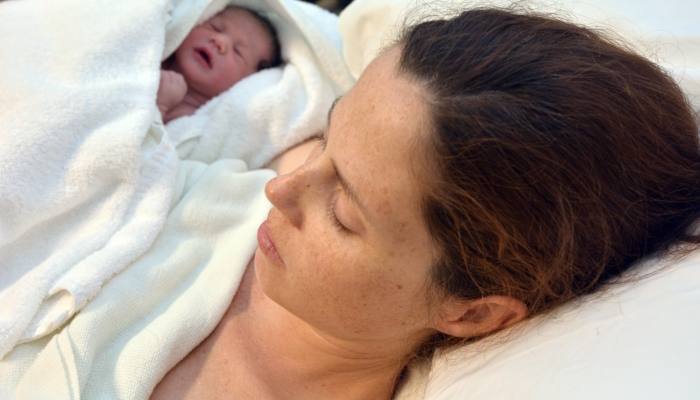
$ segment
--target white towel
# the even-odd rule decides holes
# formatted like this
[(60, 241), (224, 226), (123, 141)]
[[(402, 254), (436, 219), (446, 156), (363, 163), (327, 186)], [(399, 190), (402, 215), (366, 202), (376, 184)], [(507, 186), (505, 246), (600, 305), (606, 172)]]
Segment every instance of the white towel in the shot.
[(64, 323), (98, 293), (103, 283), (146, 252), (162, 228), (170, 205), (177, 166), (177, 153), (160, 126), (152, 124), (156, 112), (154, 101), (159, 79), (159, 65), (164, 43), (166, 0), (83, 1), (79, 0), (0, 1), (0, 359), (18, 342), (40, 337)]
[[(97, 5), (78, 0), (66, 0), (58, 6), (48, 1), (0, 2), (0, 46), (17, 39), (20, 43), (12, 54), (22, 61), (22, 49), (43, 46), (44, 31), (26, 40), (17, 35), (24, 23), (53, 26), (58, 32), (73, 14), (84, 18), (72, 24), (73, 37), (51, 33), (43, 57), (74, 59), (61, 70), (71, 78), (60, 86), (51, 79), (57, 65), (49, 63), (32, 78), (50, 83), (30, 90), (15, 84), (31, 102), (42, 98), (40, 88), (47, 87), (62, 96), (63, 103), (53, 98), (53, 112), (45, 116), (43, 108), (33, 110), (45, 122), (18, 119), (32, 131), (22, 141), (41, 141), (46, 131), (51, 140), (43, 149), (68, 147), (82, 156), (82, 166), (94, 180), (72, 189), (88, 199), (111, 200), (120, 185), (134, 188), (108, 205), (125, 203), (123, 213), (116, 216), (112, 208), (94, 206), (95, 212), (70, 198), (63, 200), (69, 211), (63, 211), (67, 220), (81, 218), (65, 231), (47, 231), (40, 239), (49, 241), (44, 254), (72, 254), (74, 258), (54, 285), (56, 295), (43, 320), (50, 322), (43, 337), (16, 346), (0, 360), (0, 398), (147, 398), (160, 378), (213, 330), (232, 299), (244, 270), (257, 245), (255, 232), (270, 208), (262, 189), (274, 173), (268, 170), (247, 172), (244, 161), (226, 160), (207, 165), (192, 161), (177, 162), (176, 151), (159, 125), (149, 122), (157, 112), (155, 103), (160, 57), (189, 31), (181, 26), (194, 9), (202, 20), (224, 6), (220, 0), (175, 0), (172, 5), (131, 0)], [(333, 96), (325, 96), (318, 116), (310, 101), (301, 102), (304, 111), (288, 121), (302, 136), (315, 133), (299, 115), (310, 115), (322, 126), (327, 108), (338, 90), (324, 75), (317, 79), (321, 87), (333, 87)], [(73, 165), (57, 162), (42, 167), (55, 175), (35, 181), (40, 186), (65, 188)], [(108, 222), (116, 224), (115, 232), (104, 233), (103, 247), (84, 255), (79, 246), (93, 236), (76, 236), (84, 225), (98, 233)], [(3, 171), (22, 167), (25, 174), (33, 165), (22, 159), (2, 164)], [(65, 320), (93, 295), (83, 297), (82, 287), (100, 291), (80, 312)], [(50, 280), (53, 270), (29, 268), (37, 279)], [(31, 288), (40, 303), (45, 292), (39, 285)], [(0, 313), (12, 317), (13, 309), (0, 302)], [(3, 72), (14, 68), (4, 57), (0, 63)], [(0, 114), (0, 122), (16, 122), (12, 115)], [(0, 74), (1, 89), (12, 87)], [(67, 280), (81, 284), (65, 290)], [(332, 55), (321, 59), (339, 57), (339, 44)], [(72, 306), (68, 313), (60, 313), (60, 306)], [(13, 139), (2, 131), (2, 143)], [(67, 142), (59, 134), (77, 136)], [(5, 246), (1, 248), (0, 257), (8, 258)], [(92, 43), (93, 49), (81, 48), (81, 43)], [(108, 280), (91, 280), (96, 273)], [(329, 67), (317, 60), (309, 65)], [(299, 91), (294, 94), (304, 98), (309, 93)], [(9, 289), (17, 285), (8, 277)], [(295, 67), (286, 70), (301, 76)], [(10, 76), (21, 75), (19, 67)], [(26, 244), (38, 237), (29, 235)]]
[[(250, 168), (261, 168), (283, 151), (321, 132), (325, 128), (328, 109), (335, 98), (350, 89), (355, 82), (342, 57), (342, 42), (337, 26), (337, 16), (315, 6), (295, 0), (234, 0), (229, 3), (255, 10), (270, 19), (277, 31), (285, 64), (280, 67), (262, 71), (246, 78), (204, 105), (192, 115), (174, 120), (167, 124), (168, 133), (177, 147), (180, 157), (209, 163), (221, 158), (236, 158), (244, 160)], [(203, 1), (181, 2), (175, 5), (165, 46), (166, 56), (174, 50), (195, 23), (204, 21), (226, 5), (227, 1), (215, 0), (210, 3)]]
[(104, 285), (102, 291), (62, 329), (40, 339), (17, 346), (0, 361), (0, 399), (147, 399), (155, 386), (170, 369), (211, 333), (229, 306), (245, 270), (257, 246), (256, 231), (270, 209), (270, 204), (264, 196), (263, 187), (275, 173), (269, 170), (246, 171), (245, 164), (239, 160), (222, 160), (209, 165), (191, 161), (181, 162), (174, 197), (175, 206), (169, 215), (163, 230), (147, 253)]

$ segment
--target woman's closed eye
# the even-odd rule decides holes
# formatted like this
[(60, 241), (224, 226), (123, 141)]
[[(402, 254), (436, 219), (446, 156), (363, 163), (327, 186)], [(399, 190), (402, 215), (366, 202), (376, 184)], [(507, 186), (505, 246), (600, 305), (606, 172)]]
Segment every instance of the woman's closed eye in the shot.
[(337, 200), (337, 195), (336, 199), (329, 203), (329, 208), (328, 206), (327, 214), (331, 221), (332, 225), (336, 228), (342, 233), (348, 234), (352, 232), (344, 225), (340, 221), (335, 211), (335, 207)]
[[(339, 198), (341, 189), (338, 189), (338, 193), (333, 194), (334, 200), (329, 203), (327, 211), (327, 214), (333, 226), (343, 233), (347, 234), (353, 232), (345, 226), (339, 219), (335, 210), (337, 199)], [(314, 138), (316, 139), (322, 150), (325, 150), (327, 144), (323, 132)]]

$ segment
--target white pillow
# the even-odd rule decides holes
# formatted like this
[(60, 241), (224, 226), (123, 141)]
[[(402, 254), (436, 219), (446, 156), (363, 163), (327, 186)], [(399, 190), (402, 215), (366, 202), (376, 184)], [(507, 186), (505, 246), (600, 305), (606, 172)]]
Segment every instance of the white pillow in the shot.
[[(696, 108), (700, 108), (700, 1), (694, 0), (575, 0), (549, 0), (525, 1), (519, 3), (531, 5), (532, 9), (559, 13), (572, 17), (573, 21), (593, 27), (612, 29), (638, 48), (640, 52), (668, 69), (694, 101)], [(407, 11), (415, 10), (435, 14), (436, 7), (442, 7), (451, 11), (492, 5), (501, 6), (511, 4), (509, 0), (485, 0), (477, 1), (455, 0), (441, 0), (435, 4), (428, 0), (354, 0), (341, 14), (338, 22), (343, 41), (343, 55), (350, 70), (356, 79), (384, 45), (391, 43)]]
[[(695, 399), (700, 398), (700, 327), (700, 251), (684, 260), (673, 263), (658, 273), (634, 283), (615, 287), (603, 297), (568, 307), (556, 316), (548, 316), (538, 324), (532, 324), (526, 332), (513, 332), (511, 340), (466, 347), (434, 359), (424, 399)], [(654, 271), (659, 265), (651, 261), (642, 271)]]
[[(400, 398), (449, 399), (700, 399), (700, 252), (661, 268), (657, 261), (649, 261), (635, 270), (640, 273), (660, 272), (632, 283), (614, 287), (602, 296), (572, 305), (526, 327), (525, 331), (513, 332), (507, 339), (495, 338), (484, 344), (469, 346), (435, 357), (426, 387), (419, 371), (414, 371), (409, 381), (410, 393), (400, 392)], [(563, 11), (573, 13), (573, 20), (591, 26), (612, 28), (636, 46), (641, 53), (658, 62), (676, 78), (698, 109), (700, 96), (700, 1), (694, 0), (608, 0), (560, 1), (535, 7), (547, 11)], [(339, 25), (344, 41), (344, 55), (351, 71), (357, 76), (396, 31), (395, 26), (406, 9), (416, 4), (415, 0), (356, 0), (341, 14)], [(505, 3), (495, 0), (468, 3), (468, 7)]]

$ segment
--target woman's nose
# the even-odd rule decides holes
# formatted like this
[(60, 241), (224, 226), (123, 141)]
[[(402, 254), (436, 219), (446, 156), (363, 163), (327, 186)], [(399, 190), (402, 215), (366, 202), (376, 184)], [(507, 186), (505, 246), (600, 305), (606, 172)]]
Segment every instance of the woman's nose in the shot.
[(303, 221), (302, 211), (300, 205), (301, 192), (309, 185), (304, 182), (303, 173), (303, 167), (301, 167), (291, 173), (279, 176), (268, 182), (265, 187), (265, 195), (275, 208), (281, 212), (289, 221), (292, 225), (300, 228)]

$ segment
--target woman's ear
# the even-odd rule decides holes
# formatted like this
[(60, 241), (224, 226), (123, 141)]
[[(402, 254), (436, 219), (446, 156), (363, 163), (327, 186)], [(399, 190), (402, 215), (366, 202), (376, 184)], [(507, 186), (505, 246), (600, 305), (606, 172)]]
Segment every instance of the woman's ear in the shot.
[(496, 295), (473, 300), (447, 300), (443, 306), (442, 311), (434, 322), (434, 327), (439, 331), (456, 337), (469, 338), (483, 335), (504, 329), (524, 319), (527, 315), (527, 306), (520, 300), (511, 297)]

